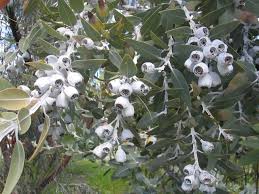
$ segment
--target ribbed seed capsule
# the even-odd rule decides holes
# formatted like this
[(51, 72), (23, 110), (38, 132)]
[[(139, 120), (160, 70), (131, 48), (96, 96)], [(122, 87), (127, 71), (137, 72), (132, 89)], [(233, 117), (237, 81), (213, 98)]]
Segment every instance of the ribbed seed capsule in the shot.
[(208, 65), (204, 63), (201, 62), (201, 63), (196, 64), (193, 68), (193, 72), (195, 76), (200, 77), (201, 77), (208, 73), (209, 72)]
[(212, 78), (210, 74), (209, 73), (207, 74), (203, 75), (205, 76), (199, 77), (198, 82), (198, 86), (200, 87), (204, 87), (211, 88), (212, 84)]
[(119, 94), (124, 97), (129, 97), (132, 93), (133, 91), (131, 85), (129, 83), (125, 83), (121, 85), (119, 89)]
[(153, 73), (155, 70), (155, 65), (153, 63), (149, 62), (146, 62), (142, 64), (141, 69), (143, 73)]

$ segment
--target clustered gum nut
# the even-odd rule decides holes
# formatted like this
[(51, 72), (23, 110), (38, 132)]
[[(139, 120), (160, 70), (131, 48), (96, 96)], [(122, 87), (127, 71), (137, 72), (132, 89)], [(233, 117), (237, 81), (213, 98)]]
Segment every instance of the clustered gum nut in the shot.
[(94, 48), (95, 45), (94, 44), (93, 40), (89, 38), (85, 38), (81, 40), (81, 45), (90, 50)]
[(114, 129), (113, 128), (110, 124), (105, 123), (105, 124), (100, 126), (95, 129), (95, 132), (100, 139), (105, 139), (109, 138), (112, 134)]
[(183, 169), (184, 174), (187, 175), (191, 175), (195, 174), (195, 169), (194, 165), (190, 164), (186, 165)]
[(138, 81), (133, 81), (131, 84), (132, 88), (134, 93), (139, 94), (147, 95), (150, 90), (150, 88), (145, 84), (141, 81), (137, 80)]
[(134, 136), (132, 132), (128, 129), (123, 129), (120, 136), (120, 140), (123, 141), (128, 141), (132, 139), (133, 137), (134, 139)]
[(194, 36), (198, 38), (204, 37), (205, 36), (209, 36), (209, 31), (207, 27), (201, 26), (203, 27), (200, 27), (194, 30)]
[(127, 159), (127, 157), (125, 151), (120, 147), (122, 146), (118, 146), (118, 148), (115, 154), (115, 160), (120, 163), (124, 163)]
[(192, 62), (192, 63), (196, 64), (202, 62), (202, 61), (204, 57), (203, 53), (200, 51), (192, 51), (190, 55), (190, 59)]
[(198, 46), (200, 41), (199, 42), (199, 38), (198, 38), (194, 36), (195, 37), (190, 37), (187, 42), (186, 44), (189, 45)]
[(104, 142), (106, 143), (101, 144), (94, 148), (94, 150), (92, 152), (94, 155), (101, 159), (105, 158), (110, 152), (111, 150), (112, 152), (113, 147), (112, 143), (108, 142)]
[(124, 83), (120, 86), (119, 90), (119, 94), (124, 97), (129, 97), (132, 93), (133, 92), (132, 87), (129, 83)]
[(143, 63), (141, 67), (141, 71), (144, 73), (148, 73), (148, 74), (156, 72), (155, 71), (155, 65), (153, 63), (149, 62), (144, 62), (146, 63)]
[(202, 77), (207, 74), (208, 74), (209, 70), (208, 66), (206, 66), (208, 65), (202, 62), (199, 63), (195, 65), (194, 64), (193, 71), (194, 75), (198, 77)]
[(235, 6), (238, 8), (246, 6), (245, 5), (245, 0), (234, 0)]
[(199, 188), (199, 183), (200, 185), (199, 179), (194, 175), (190, 175), (185, 177), (181, 187), (184, 191), (188, 191), (189, 192), (191, 191)]
[(185, 192), (190, 192), (199, 188), (202, 191), (211, 191), (215, 189), (214, 184), (215, 186), (216, 179), (213, 175), (208, 172), (204, 170), (199, 169), (195, 169), (195, 166), (191, 164), (189, 164), (184, 167), (183, 172), (186, 176), (185, 176), (181, 186), (182, 190), (187, 191)]
[(204, 47), (205, 47), (211, 44), (211, 40), (206, 36), (202, 37), (199, 39), (198, 45), (203, 48)]
[[(191, 53), (189, 58), (185, 61), (184, 66), (191, 72), (195, 74), (198, 78), (198, 87), (205, 87), (209, 88), (214, 87), (221, 85), (221, 79), (218, 73), (214, 72), (208, 68), (207, 64), (203, 63), (203, 59), (206, 58), (205, 62), (213, 60), (217, 62), (217, 70), (221, 76), (225, 76), (229, 74), (233, 71), (233, 56), (227, 52), (228, 46), (222, 41), (218, 39), (211, 41), (208, 36), (209, 32), (208, 28), (202, 26), (197, 28), (193, 30), (194, 36), (189, 38), (186, 44), (189, 45), (196, 45), (202, 48), (202, 52), (203, 56), (201, 56), (200, 51), (194, 51)], [(196, 64), (199, 63), (199, 65)]]
[(206, 153), (209, 153), (213, 151), (214, 149), (214, 145), (210, 142), (202, 140), (201, 141), (202, 150)]

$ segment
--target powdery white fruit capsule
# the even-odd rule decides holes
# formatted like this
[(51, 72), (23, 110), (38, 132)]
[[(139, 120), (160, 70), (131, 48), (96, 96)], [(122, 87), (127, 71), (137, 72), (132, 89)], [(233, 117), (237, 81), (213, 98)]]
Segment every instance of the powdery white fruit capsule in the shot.
[(122, 163), (126, 161), (127, 159), (125, 151), (120, 147), (122, 146), (118, 146), (118, 150), (116, 151), (115, 158), (116, 161)]
[(38, 70), (35, 72), (35, 76), (38, 78), (42, 77), (46, 77), (47, 75), (44, 70)]
[(63, 35), (67, 29), (68, 28), (62, 27), (60, 27), (56, 29), (56, 31)]
[(113, 128), (112, 126), (108, 124), (103, 124), (105, 125), (102, 125), (98, 127), (95, 129), (95, 133), (97, 134), (99, 138), (103, 139), (107, 138), (111, 136), (113, 132)]
[(199, 190), (202, 192), (211, 193), (215, 193), (216, 191), (216, 190), (215, 186), (210, 186), (202, 184), (200, 184)]
[(211, 45), (203, 47), (203, 51), (204, 57), (211, 59), (215, 58), (217, 55), (217, 48), (215, 46)]
[(28, 94), (29, 96), (31, 92), (31, 91), (29, 87), (25, 85), (19, 85), (17, 88), (22, 90)]
[(118, 97), (115, 101), (115, 107), (120, 110), (126, 109), (127, 108), (131, 105), (128, 99), (128, 98), (120, 96), (121, 97)]
[(74, 87), (79, 87), (81, 83), (82, 83), (84, 78), (83, 77), (79, 72), (73, 72), (69, 71), (67, 74), (67, 80), (70, 85)]
[(81, 40), (81, 45), (88, 49), (93, 49), (94, 47), (94, 43), (92, 39), (88, 38), (85, 38)]
[(88, 15), (87, 11), (81, 11), (83, 12), (79, 12), (81, 13), (79, 14), (81, 18), (85, 19), (86, 21), (88, 19)]
[(199, 88), (200, 87), (204, 87), (211, 88), (212, 84), (212, 78), (210, 74), (205, 74), (204, 76), (200, 77), (199, 76), (198, 83)]
[(64, 88), (64, 92), (67, 97), (70, 101), (72, 101), (78, 98), (79, 96), (78, 90), (76, 88), (72, 86), (69, 86)]
[(58, 74), (55, 74), (51, 76), (52, 84), (54, 86), (57, 88), (61, 88), (64, 84), (65, 83), (65, 79), (62, 75)]
[(125, 83), (121, 85), (119, 89), (119, 94), (124, 97), (128, 97), (132, 94), (133, 90), (130, 84), (129, 83)]
[(128, 129), (123, 129), (120, 137), (121, 141), (126, 141), (131, 140), (134, 136), (132, 132)]
[(214, 145), (210, 142), (202, 140), (200, 140), (201, 142), (202, 149), (205, 153), (209, 153), (214, 149)]
[(186, 45), (191, 45), (198, 46), (199, 42), (199, 38), (195, 37), (190, 37), (187, 42)]
[(58, 59), (55, 55), (49, 55), (47, 56), (46, 56), (44, 60), (46, 63), (51, 65), (52, 63), (52, 65), (56, 63), (57, 63)]
[(133, 81), (131, 84), (132, 88), (134, 93), (138, 94), (147, 95), (149, 91), (150, 90), (148, 86), (141, 81), (137, 80), (139, 81)]
[(214, 39), (216, 40), (213, 40), (212, 45), (216, 47), (218, 51), (218, 53), (220, 53), (227, 52), (228, 46), (222, 41), (218, 39)]
[(206, 36), (199, 38), (199, 42), (198, 45), (203, 48), (203, 47), (208, 46), (211, 44), (211, 40)]
[(200, 182), (205, 185), (211, 185), (215, 184), (216, 180), (216, 179), (213, 175), (208, 172), (203, 170), (203, 171), (200, 172), (199, 177)]
[(51, 78), (49, 77), (41, 77), (37, 79), (34, 84), (35, 89), (38, 90), (39, 93), (42, 94), (46, 92), (49, 88), (51, 84)]
[(233, 71), (233, 65), (223, 66), (218, 64), (217, 66), (218, 72), (219, 70), (220, 75), (225, 76), (231, 74)]
[(93, 154), (102, 159), (107, 156), (108, 153), (112, 150), (113, 146), (110, 142), (106, 142), (102, 144), (101, 144), (95, 148), (94, 149), (92, 152)]
[(123, 117), (130, 117), (134, 116), (134, 112), (135, 114), (134, 110), (134, 106), (132, 104), (128, 104), (130, 105), (125, 109), (123, 109), (121, 113)]
[(71, 61), (70, 57), (66, 56), (67, 55), (63, 55), (59, 57), (57, 62), (58, 64), (62, 64), (64, 66), (68, 68), (69, 67), (71, 67)]
[(55, 98), (48, 97), (43, 101), (41, 106), (46, 110), (44, 111), (48, 111), (52, 109), (52, 107), (56, 100)]
[(181, 186), (182, 190), (186, 192), (191, 192), (193, 190), (192, 185), (187, 183), (184, 181), (183, 182)]
[(203, 26), (204, 27), (199, 27), (198, 29), (194, 30), (194, 33), (195, 37), (200, 38), (205, 36), (209, 36), (209, 32), (208, 28)]
[(231, 65), (233, 64), (234, 58), (233, 60), (233, 55), (229, 53), (220, 53), (217, 58), (217, 64), (220, 65), (224, 66)]
[(68, 106), (68, 100), (66, 95), (63, 91), (57, 96), (56, 101), (56, 106), (60, 108), (67, 108)]
[(66, 52), (66, 50), (68, 46), (69, 45), (65, 42), (61, 41), (56, 41), (54, 44), (55, 47), (58, 48), (61, 53), (62, 53)]
[(40, 96), (39, 92), (35, 89), (36, 90), (32, 90), (30, 94), (32, 97), (39, 98)]
[(239, 8), (245, 6), (245, 0), (234, 0), (235, 4), (236, 7)]
[(190, 55), (190, 57), (189, 57), (192, 62), (192, 63), (196, 64), (202, 61), (204, 57), (203, 52), (199, 51), (192, 51)]
[(120, 86), (121, 88), (122, 83), (121, 79), (117, 78), (118, 79), (111, 80), (108, 84), (108, 89), (114, 94), (118, 94), (119, 92)]
[(187, 185), (191, 185), (192, 186), (192, 190), (194, 190), (198, 188), (199, 188), (199, 179), (194, 175), (191, 175), (184, 177), (184, 183)]
[(194, 175), (195, 173), (195, 169), (194, 165), (190, 164), (186, 165), (183, 169), (184, 174), (187, 175)]
[(221, 79), (219, 75), (215, 72), (209, 72), (210, 75), (212, 79), (212, 87), (217, 87), (217, 86), (221, 85)]
[(208, 73), (209, 71), (208, 65), (202, 62), (199, 63), (195, 65), (194, 64), (193, 71), (194, 75), (198, 77), (201, 77)]
[(193, 67), (195, 64), (191, 62), (193, 61), (189, 58), (185, 61), (184, 66), (191, 72), (193, 72)]
[(225, 139), (225, 140), (229, 141), (233, 141), (234, 138), (233, 135), (232, 135), (228, 133), (224, 133), (222, 134)]
[(74, 35), (74, 34), (70, 29), (66, 29), (63, 35), (66, 37), (68, 38), (66, 39), (72, 39)]
[(155, 65), (153, 63), (149, 62), (146, 62), (142, 64), (141, 69), (143, 73), (153, 73), (155, 70)]

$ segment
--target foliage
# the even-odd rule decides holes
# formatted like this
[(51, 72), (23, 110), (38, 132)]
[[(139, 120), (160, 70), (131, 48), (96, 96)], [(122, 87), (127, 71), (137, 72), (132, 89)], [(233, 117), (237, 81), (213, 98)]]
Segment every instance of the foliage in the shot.
[(35, 0), (23, 2), (24, 17), (35, 17), (36, 21), (30, 31), (18, 41), (15, 50), (4, 53), (1, 67), (0, 90), (0, 132), (1, 148), (3, 157), (1, 182), (6, 183), (1, 186), (5, 193), (17, 192), (56, 193), (90, 192), (113, 193), (182, 193), (186, 191), (227, 193), (240, 191), (258, 179), (253, 177), (252, 168), (258, 173), (258, 124), (259, 99), (258, 88), (258, 11), (259, 3), (255, 0), (248, 0), (243, 5), (242, 1), (210, 0), (143, 1), (139, 4), (123, 3), (116, 0), (93, 2), (65, 0), (52, 1)]

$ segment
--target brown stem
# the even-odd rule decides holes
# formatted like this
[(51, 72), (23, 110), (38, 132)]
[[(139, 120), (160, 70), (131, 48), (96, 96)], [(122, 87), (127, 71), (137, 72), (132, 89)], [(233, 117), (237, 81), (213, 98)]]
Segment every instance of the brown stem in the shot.
[(36, 193), (39, 193), (50, 183), (61, 173), (68, 164), (71, 159), (72, 156), (64, 155), (60, 164), (50, 175), (45, 178), (44, 179), (39, 185), (36, 189)]

